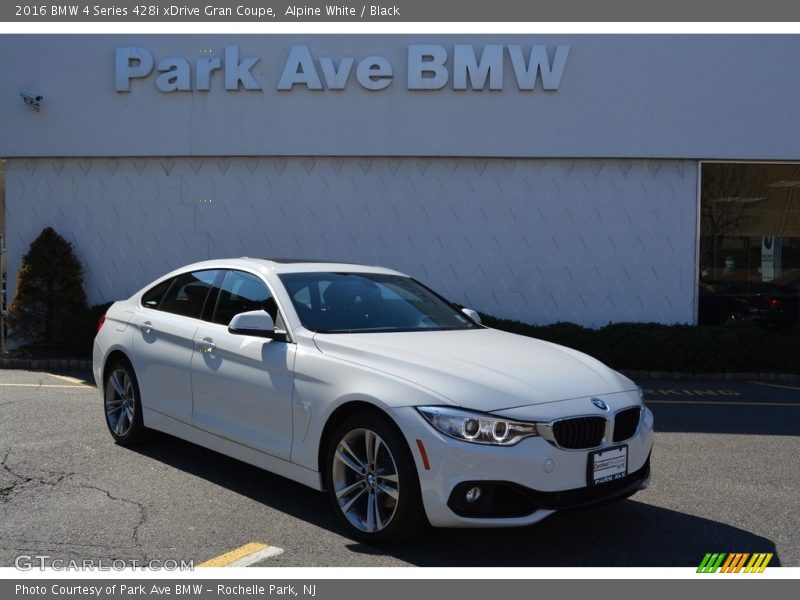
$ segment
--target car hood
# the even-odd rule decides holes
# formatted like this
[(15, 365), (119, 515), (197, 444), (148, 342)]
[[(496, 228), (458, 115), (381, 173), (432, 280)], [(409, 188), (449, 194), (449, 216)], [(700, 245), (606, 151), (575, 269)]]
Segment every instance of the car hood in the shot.
[(455, 405), (485, 412), (597, 395), (609, 394), (637, 389), (632, 381), (585, 354), (565, 347), (536, 339), (487, 328), (469, 330), (336, 334), (315, 334), (314, 340), (319, 350), (327, 355), (414, 382), (446, 398)]

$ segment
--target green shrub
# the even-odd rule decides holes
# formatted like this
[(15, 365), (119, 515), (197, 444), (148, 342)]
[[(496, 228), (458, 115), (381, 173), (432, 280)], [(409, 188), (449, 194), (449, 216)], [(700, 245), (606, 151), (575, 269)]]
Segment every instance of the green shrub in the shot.
[(666, 325), (655, 323), (615, 323), (596, 330), (569, 323), (558, 323), (546, 326), (537, 326), (482, 314), (483, 323), (491, 327), (556, 343), (587, 353), (616, 369), (700, 373), (741, 372), (771, 372), (800, 373), (800, 335), (766, 330), (752, 325), (729, 327), (704, 327), (685, 325)]
[(44, 345), (60, 345), (70, 343), (68, 333), (72, 327), (71, 322), (86, 309), (86, 298), (83, 288), (83, 277), (81, 264), (75, 255), (72, 246), (53, 229), (48, 227), (32, 242), (28, 253), (24, 255), (17, 279), (16, 294), (10, 308), (9, 319), (11, 334), (16, 342)]

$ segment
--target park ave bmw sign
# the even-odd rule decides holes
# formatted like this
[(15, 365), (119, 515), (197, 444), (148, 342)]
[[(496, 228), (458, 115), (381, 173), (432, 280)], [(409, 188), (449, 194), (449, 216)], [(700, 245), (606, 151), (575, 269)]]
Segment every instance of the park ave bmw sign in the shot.
[[(440, 90), (449, 87), (456, 90), (503, 90), (506, 84), (505, 65), (510, 64), (516, 90), (525, 91), (539, 89), (554, 91), (559, 89), (570, 48), (567, 44), (548, 48), (543, 45), (485, 45), (481, 48), (473, 45), (455, 45), (449, 49), (439, 44), (408, 45), (405, 69), (407, 90)], [(257, 66), (262, 57), (242, 55), (237, 45), (227, 45), (219, 56), (209, 52), (193, 60), (177, 56), (157, 57), (145, 47), (128, 46), (117, 48), (115, 60), (115, 88), (118, 93), (135, 91), (137, 80), (151, 80), (159, 91), (166, 93), (212, 90), (212, 80), (220, 76), (225, 90), (234, 91), (245, 90), (260, 91), (270, 83), (259, 80)], [(374, 55), (359, 58), (351, 56), (315, 56), (307, 45), (292, 45), (289, 50), (276, 86), (277, 90), (290, 91), (298, 87), (313, 90), (343, 90), (354, 81), (365, 90), (378, 91), (390, 87), (396, 75), (395, 65), (386, 57)]]

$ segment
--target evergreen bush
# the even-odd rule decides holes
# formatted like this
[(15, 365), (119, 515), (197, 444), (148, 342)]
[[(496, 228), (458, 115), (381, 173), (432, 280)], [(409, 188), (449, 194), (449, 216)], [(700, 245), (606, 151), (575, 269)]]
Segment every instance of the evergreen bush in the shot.
[(9, 312), (10, 332), (14, 341), (21, 344), (52, 345), (58, 346), (71, 343), (70, 334), (75, 331), (76, 321), (82, 318), (86, 310), (86, 297), (83, 287), (83, 276), (81, 264), (74, 252), (71, 244), (50, 227), (46, 227), (31, 244), (29, 250), (23, 257), (17, 280), (16, 293)]

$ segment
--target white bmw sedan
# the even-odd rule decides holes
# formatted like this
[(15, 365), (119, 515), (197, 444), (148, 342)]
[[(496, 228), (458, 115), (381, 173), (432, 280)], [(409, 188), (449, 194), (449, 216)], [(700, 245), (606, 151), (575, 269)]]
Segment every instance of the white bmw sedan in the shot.
[(404, 538), (426, 522), (439, 527), (497, 527), (529, 525), (559, 511), (622, 499), (649, 485), (654, 418), (635, 383), (586, 355), (561, 346), (484, 327), (473, 310), (460, 309), (415, 280), (394, 270), (349, 264), (243, 258), (196, 263), (167, 274), (128, 299), (112, 305), (101, 323), (94, 345), (93, 372), (103, 396), (106, 423), (115, 441), (125, 446), (143, 441), (148, 429), (160, 430), (329, 493), (333, 509), (350, 536), (366, 542)]

